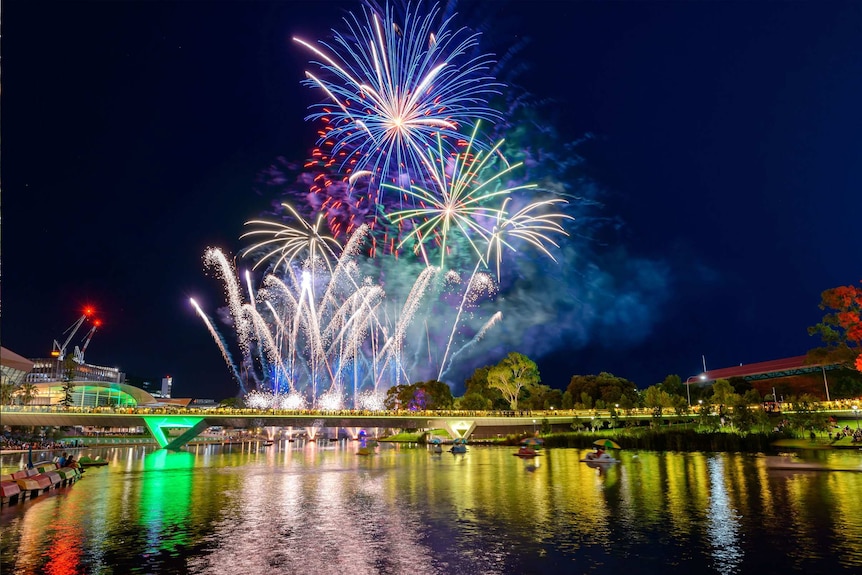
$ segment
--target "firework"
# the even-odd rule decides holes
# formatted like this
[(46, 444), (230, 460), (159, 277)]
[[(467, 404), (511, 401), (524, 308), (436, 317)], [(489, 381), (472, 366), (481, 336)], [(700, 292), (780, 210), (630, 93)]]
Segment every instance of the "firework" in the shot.
[(557, 198), (533, 202), (521, 209), (510, 217), (505, 208), (512, 198), (507, 198), (498, 213), (497, 221), (491, 233), (487, 238), (486, 262), (490, 260), (493, 255), (496, 266), (496, 273), (499, 281), (502, 256), (505, 247), (517, 251), (510, 238), (524, 240), (547, 255), (551, 260), (557, 261), (545, 245), (548, 244), (559, 247), (549, 234), (554, 233), (568, 235), (560, 222), (573, 217), (557, 211), (546, 211), (557, 204), (566, 204), (565, 200)]
[[(421, 247), (432, 238), (439, 245), (441, 269), (445, 266), (450, 232), (458, 232), (480, 259), (485, 258), (485, 250), (479, 246), (489, 240), (492, 233), (488, 228), (488, 222), (499, 220), (504, 216), (503, 210), (491, 204), (501, 196), (508, 197), (515, 191), (536, 188), (535, 184), (505, 186), (504, 178), (522, 164), (509, 164), (499, 151), (502, 140), (489, 150), (477, 150), (475, 144), (478, 127), (477, 123), (464, 150), (452, 156), (442, 147), (442, 140), (438, 138), (437, 152), (428, 150), (429, 163), (434, 188), (427, 189), (416, 184), (407, 189), (385, 184), (385, 188), (391, 188), (416, 199), (418, 207), (397, 211), (390, 216), (393, 223), (401, 223), (407, 220), (414, 222), (415, 226), (401, 241), (401, 245), (413, 240)], [(494, 170), (498, 163), (502, 165), (502, 169)]]
[(308, 224), (293, 207), (287, 203), (283, 204), (299, 223), (299, 227), (289, 226), (275, 222), (260, 220), (247, 221), (245, 225), (262, 225), (263, 229), (255, 229), (240, 235), (241, 239), (251, 236), (265, 235), (270, 237), (247, 248), (241, 255), (246, 256), (252, 253), (265, 250), (252, 269), (271, 259), (274, 259), (273, 270), (282, 265), (288, 265), (300, 256), (307, 259), (312, 267), (319, 261), (324, 261), (328, 267), (331, 260), (337, 257), (331, 246), (340, 247), (335, 239), (321, 233), (320, 228), (324, 216), (319, 216), (313, 225)]
[[(312, 52), (319, 71), (309, 72), (305, 84), (322, 91), (327, 101), (313, 107), (309, 118), (323, 123), (318, 144), (301, 182), (311, 211), (284, 204), (290, 220), (283, 223), (253, 219), (243, 237), (255, 240), (241, 255), (256, 258), (253, 268), (266, 270), (257, 290), (248, 271), (244, 291), (231, 262), (218, 250), (207, 251), (206, 260), (225, 283), (226, 298), (242, 353), (243, 375), (256, 383), (258, 395), (247, 394), (247, 402), (263, 409), (344, 408), (381, 409), (386, 387), (443, 375), (482, 341), (504, 315), (487, 307), (506, 305), (498, 293), (504, 254), (534, 248), (555, 262), (556, 234), (566, 235), (560, 198), (534, 200), (526, 193), (537, 188), (514, 177), (521, 164), (508, 162), (503, 152), (505, 139), (489, 146), (480, 135), (481, 121), (498, 118), (486, 101), (501, 87), (489, 76), (490, 57), (477, 55), (478, 36), (453, 27), (436, 6), (425, 16), (409, 8), (397, 23), (393, 9), (364, 8), (362, 13), (345, 18), (347, 28), (329, 43), (294, 40)], [(360, 254), (390, 255), (369, 259)]]
[(243, 393), (245, 392), (244, 383), (237, 370), (226, 344), (221, 336), (215, 328), (211, 320), (203, 311), (194, 299), (190, 297), (190, 302), (198, 314), (203, 320), (207, 328), (217, 345), (228, 367), (230, 368), (235, 379), (239, 384)]
[(470, 34), (465, 29), (451, 30), (452, 17), (437, 25), (440, 9), (436, 6), (425, 16), (408, 11), (403, 22), (396, 22), (393, 10), (389, 7), (382, 16), (369, 7), (363, 8), (363, 19), (351, 13), (344, 21), (348, 29), (343, 33), (336, 31), (332, 45), (320, 41), (317, 46), (299, 38), (293, 39), (319, 58), (312, 63), (320, 67), (320, 77), (307, 71), (305, 85), (323, 90), (327, 103), (314, 105), (308, 119), (324, 121), (326, 128), (320, 135), (319, 145), (332, 147), (325, 167), (331, 167), (338, 157), (341, 170), (351, 176), (351, 182), (361, 175), (368, 175), (373, 182), (391, 181), (404, 185), (426, 173), (425, 149), (432, 146), (438, 136), (453, 150), (461, 128), (471, 126), (479, 119), (494, 120), (500, 116), (486, 101), (501, 88), (488, 73), (492, 61), (489, 56), (469, 57), (478, 42), (478, 34)]

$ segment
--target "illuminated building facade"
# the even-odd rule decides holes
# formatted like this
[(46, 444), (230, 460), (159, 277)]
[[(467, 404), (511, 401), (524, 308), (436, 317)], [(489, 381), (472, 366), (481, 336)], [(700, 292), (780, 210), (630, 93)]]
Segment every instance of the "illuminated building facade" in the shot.
[[(99, 366), (86, 363), (79, 364), (75, 362), (70, 362), (68, 369), (72, 370), (71, 377), (72, 381), (93, 381), (117, 383), (124, 383), (126, 378), (124, 373), (117, 368)], [(27, 382), (38, 384), (54, 382), (62, 382), (65, 378), (64, 369), (64, 363), (56, 358), (41, 358), (32, 360), (34, 367), (26, 377)]]

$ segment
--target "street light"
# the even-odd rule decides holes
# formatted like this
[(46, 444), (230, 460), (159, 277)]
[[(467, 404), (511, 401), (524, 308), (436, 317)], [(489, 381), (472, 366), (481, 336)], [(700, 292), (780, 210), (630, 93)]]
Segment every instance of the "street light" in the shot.
[(689, 376), (686, 381), (687, 398), (689, 406), (692, 406), (690, 391), (690, 386), (693, 380), (698, 379), (701, 381), (706, 381), (708, 376), (704, 373), (698, 376), (696, 375)]

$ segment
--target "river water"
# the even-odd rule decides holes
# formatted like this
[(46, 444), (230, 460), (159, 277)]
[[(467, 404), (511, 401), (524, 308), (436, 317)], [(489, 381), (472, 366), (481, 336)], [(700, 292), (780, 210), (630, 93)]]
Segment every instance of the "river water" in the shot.
[[(619, 573), (626, 569), (639, 574), (708, 573), (733, 574), (862, 572), (862, 472), (771, 471), (759, 455), (622, 451), (622, 463), (598, 470), (578, 461), (587, 451), (568, 449), (547, 450), (533, 461), (513, 457), (514, 448), (474, 447), (465, 455), (433, 455), (424, 447), (381, 445), (376, 456), (357, 456), (357, 443), (334, 443), (285, 443), (267, 448), (207, 446), (176, 453), (142, 447), (91, 449), (111, 461), (108, 466), (88, 469), (76, 484), (0, 510), (0, 572), (65, 574), (142, 573), (271, 574), (484, 574)], [(862, 453), (833, 451), (813, 454), (831, 464), (845, 467), (862, 465)], [(26, 463), (26, 455), (5, 455), (0, 462), (5, 473)]]

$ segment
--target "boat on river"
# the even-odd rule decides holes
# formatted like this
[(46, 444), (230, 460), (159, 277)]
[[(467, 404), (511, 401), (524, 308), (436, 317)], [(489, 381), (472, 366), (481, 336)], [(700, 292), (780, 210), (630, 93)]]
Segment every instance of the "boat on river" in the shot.
[(96, 456), (95, 458), (91, 458), (87, 456), (81, 456), (77, 461), (78, 465), (82, 467), (86, 467), (103, 466), (108, 465), (108, 461), (100, 457), (102, 456)]
[(543, 440), (539, 438), (528, 438), (522, 442), (521, 446), (517, 452), (512, 455), (526, 459), (533, 458), (540, 455), (538, 450), (543, 444)]
[(611, 464), (618, 463), (621, 461), (604, 452), (599, 453), (593, 452), (588, 454), (583, 458), (579, 460), (582, 462), (596, 464)]
[(533, 458), (541, 455), (536, 449), (530, 446), (521, 446), (517, 452), (512, 455), (526, 459), (529, 458)]
[(366, 456), (374, 455), (378, 444), (377, 441), (368, 441), (367, 443), (363, 443), (357, 450), (357, 455)]
[(453, 445), (449, 451), (454, 454), (463, 454), (467, 452), (467, 439), (463, 438), (459, 438), (454, 440)]
[(619, 463), (620, 461), (609, 454), (605, 449), (620, 449), (621, 447), (615, 441), (608, 439), (600, 439), (593, 442), (596, 447), (595, 451), (587, 454), (584, 458), (580, 459), (581, 462), (596, 464), (610, 464)]

